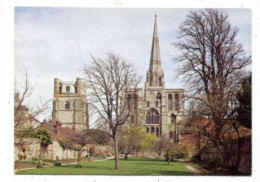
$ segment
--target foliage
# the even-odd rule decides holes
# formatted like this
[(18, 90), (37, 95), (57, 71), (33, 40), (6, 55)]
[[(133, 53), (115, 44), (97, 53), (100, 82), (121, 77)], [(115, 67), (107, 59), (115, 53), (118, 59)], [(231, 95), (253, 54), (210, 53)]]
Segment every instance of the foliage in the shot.
[(61, 162), (55, 161), (54, 166), (61, 166)]
[(142, 127), (134, 125), (131, 125), (130, 128), (126, 127), (123, 129), (121, 131), (119, 138), (119, 151), (124, 154), (125, 154), (125, 159), (127, 159), (127, 155), (130, 154), (135, 154), (133, 153), (142, 150), (149, 150), (151, 146), (154, 146), (156, 137), (153, 135), (147, 134)]
[(241, 89), (237, 92), (236, 96), (238, 101), (239, 106), (237, 108), (237, 112), (238, 114), (236, 119), (239, 123), (240, 124), (248, 128), (251, 128), (251, 103), (251, 90), (252, 74), (248, 75), (250, 76), (244, 77), (241, 81)]
[(46, 128), (38, 128), (34, 134), (33, 132), (33, 137), (40, 139), (42, 145), (47, 146), (50, 144), (52, 144), (51, 134), (49, 132)]

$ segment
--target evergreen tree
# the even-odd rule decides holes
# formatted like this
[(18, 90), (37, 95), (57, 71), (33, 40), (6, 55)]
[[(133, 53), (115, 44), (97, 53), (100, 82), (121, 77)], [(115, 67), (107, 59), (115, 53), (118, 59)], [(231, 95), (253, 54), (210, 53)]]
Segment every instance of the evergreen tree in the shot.
[(238, 101), (237, 113), (238, 113), (237, 117), (237, 121), (242, 125), (248, 128), (251, 128), (251, 84), (252, 76), (250, 73), (250, 75), (246, 77), (241, 80), (241, 88), (238, 92), (236, 96)]

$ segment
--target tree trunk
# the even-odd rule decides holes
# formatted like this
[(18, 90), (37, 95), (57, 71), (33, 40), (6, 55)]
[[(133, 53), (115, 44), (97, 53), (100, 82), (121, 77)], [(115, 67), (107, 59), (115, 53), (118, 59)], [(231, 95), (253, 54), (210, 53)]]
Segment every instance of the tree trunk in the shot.
[(77, 159), (77, 166), (80, 166), (80, 161), (81, 153), (79, 149)]
[(113, 137), (114, 143), (114, 147), (115, 161), (115, 168), (116, 170), (119, 169), (119, 159), (118, 144), (117, 137), (115, 136)]
[(170, 159), (171, 161), (170, 157), (169, 152), (168, 155), (168, 165), (170, 165)]
[(129, 159), (128, 158), (128, 154), (126, 152), (125, 154), (125, 160)]

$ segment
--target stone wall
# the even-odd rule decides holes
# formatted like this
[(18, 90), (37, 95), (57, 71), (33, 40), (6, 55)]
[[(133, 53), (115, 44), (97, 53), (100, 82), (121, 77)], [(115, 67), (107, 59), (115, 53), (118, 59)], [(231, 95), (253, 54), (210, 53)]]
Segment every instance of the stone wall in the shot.
[[(47, 149), (42, 149), (42, 158), (57, 160), (56, 159), (57, 156), (59, 160), (69, 160), (73, 159), (76, 160), (77, 158), (77, 152), (73, 150), (69, 149), (63, 149), (58, 142), (59, 141), (53, 140), (53, 143), (46, 148)], [(26, 160), (31, 160), (34, 156), (34, 158), (38, 158), (40, 154), (40, 143), (39, 139), (29, 138), (28, 139), (24, 139), (26, 144), (26, 149), (27, 149), (25, 153), (26, 157), (27, 157)], [(82, 150), (84, 150), (81, 155), (82, 159), (83, 158), (87, 155), (89, 155), (89, 152), (88, 154), (90, 148), (93, 147), (95, 148), (95, 154), (96, 156), (105, 155), (110, 154), (108, 155), (113, 155), (113, 150), (111, 146), (95, 145), (88, 145)], [(14, 150), (14, 159), (18, 161), (18, 155), (22, 153), (24, 153), (20, 150), (19, 152), (19, 147), (15, 145)]]

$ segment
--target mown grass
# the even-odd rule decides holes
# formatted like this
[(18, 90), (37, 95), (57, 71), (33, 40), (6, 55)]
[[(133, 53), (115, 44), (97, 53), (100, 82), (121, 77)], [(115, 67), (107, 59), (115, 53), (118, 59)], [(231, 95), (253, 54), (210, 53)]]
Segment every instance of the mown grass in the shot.
[(129, 158), (128, 160), (120, 159), (120, 169), (116, 170), (114, 168), (114, 160), (96, 161), (89, 162), (85, 162), (81, 163), (82, 167), (77, 169), (73, 163), (73, 165), (69, 165), (57, 167), (47, 167), (35, 169), (25, 170), (19, 171), (15, 173), (18, 174), (58, 174), (63, 175), (67, 174), (88, 175), (192, 175), (192, 173), (185, 167), (183, 163), (179, 162), (173, 162), (169, 165), (162, 159), (158, 159), (136, 158)]

